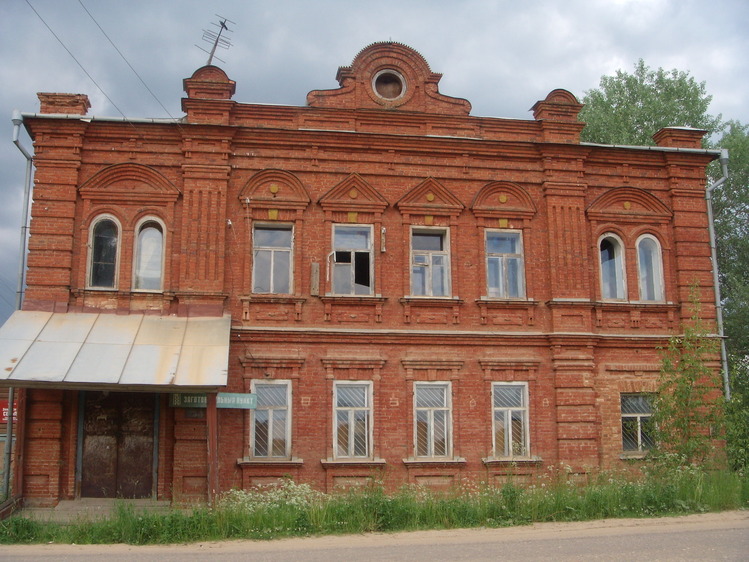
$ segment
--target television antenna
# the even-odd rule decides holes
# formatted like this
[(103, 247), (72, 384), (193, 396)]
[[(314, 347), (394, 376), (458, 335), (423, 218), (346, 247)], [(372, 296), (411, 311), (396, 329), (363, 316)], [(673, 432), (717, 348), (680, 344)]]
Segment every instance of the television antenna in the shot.
[(228, 28), (227, 23), (235, 25), (235, 22), (217, 14), (216, 15), (219, 19), (219, 23), (212, 23), (211, 25), (215, 26), (218, 30), (204, 29), (202, 39), (204, 41), (211, 44), (211, 50), (209, 51), (197, 45), (194, 45), (209, 55), (206, 65), (211, 65), (214, 58), (223, 63), (226, 62), (214, 55), (217, 48), (228, 49), (232, 46), (230, 39), (224, 35), (233, 32)]

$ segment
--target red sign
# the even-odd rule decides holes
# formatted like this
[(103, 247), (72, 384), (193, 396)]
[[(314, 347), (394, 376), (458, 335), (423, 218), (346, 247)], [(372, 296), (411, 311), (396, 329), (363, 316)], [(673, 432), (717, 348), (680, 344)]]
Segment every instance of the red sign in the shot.
[[(9, 403), (7, 399), (4, 400), (0, 400), (0, 408), (1, 412), (0, 417), (0, 423), (8, 423), (8, 405)], [(13, 420), (15, 424), (17, 421), (17, 408), (14, 408), (13, 415)]]

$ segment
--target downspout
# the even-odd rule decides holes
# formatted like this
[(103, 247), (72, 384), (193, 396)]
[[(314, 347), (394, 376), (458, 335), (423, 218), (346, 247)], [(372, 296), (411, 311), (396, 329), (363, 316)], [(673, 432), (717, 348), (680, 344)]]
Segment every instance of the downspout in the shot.
[(722, 171), (722, 177), (707, 188), (705, 197), (707, 202), (708, 221), (710, 241), (715, 300), (716, 316), (721, 353), (724, 393), (725, 399), (729, 401), (731, 397), (727, 355), (724, 332), (722, 299), (720, 290), (718, 264), (712, 200), (712, 196), (713, 190), (721, 186), (728, 178), (728, 151), (722, 148), (719, 159)]
[[(16, 297), (16, 309), (20, 310), (22, 305), (25, 281), (26, 259), (28, 226), (31, 186), (31, 178), (33, 157), (23, 146), (19, 140), (20, 127), (23, 121), (21, 114), (17, 109), (12, 112), (13, 132), (13, 142), (26, 158), (26, 167), (24, 187), (23, 212), (21, 228), (19, 263)], [(8, 419), (6, 427), (6, 444), (4, 454), (3, 485), (4, 500), (10, 496), (11, 455), (13, 435), (13, 420), (15, 397), (15, 391), (14, 387), (9, 387), (8, 398)]]

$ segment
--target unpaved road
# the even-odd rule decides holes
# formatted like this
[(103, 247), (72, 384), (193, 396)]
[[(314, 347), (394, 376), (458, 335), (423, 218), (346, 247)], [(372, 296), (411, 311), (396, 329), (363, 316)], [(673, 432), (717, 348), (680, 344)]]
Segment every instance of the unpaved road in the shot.
[(749, 510), (667, 518), (645, 519), (616, 519), (577, 523), (545, 523), (513, 528), (434, 531), (388, 534), (373, 534), (260, 541), (205, 542), (183, 545), (153, 546), (105, 545), (88, 546), (62, 545), (0, 546), (0, 560), (35, 560), (62, 561), (105, 559), (109, 562), (139, 560), (151, 560), (183, 562), (205, 560), (226, 562), (234, 560), (328, 562), (339, 560), (521, 560), (525, 562), (540, 560), (569, 561), (576, 560), (626, 560), (630, 561), (721, 560), (749, 561)]

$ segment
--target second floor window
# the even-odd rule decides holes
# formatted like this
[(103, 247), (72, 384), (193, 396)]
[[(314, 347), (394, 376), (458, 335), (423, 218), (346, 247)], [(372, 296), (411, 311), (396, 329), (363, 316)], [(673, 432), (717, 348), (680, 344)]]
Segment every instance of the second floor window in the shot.
[(291, 290), (292, 270), (292, 247), (293, 233), (291, 225), (255, 225), (253, 233), (253, 293), (289, 294)]
[(605, 235), (599, 243), (600, 257), (601, 293), (603, 299), (626, 299), (624, 276), (623, 246), (617, 237), (613, 235)]
[(411, 242), (411, 296), (445, 297), (450, 295), (450, 262), (446, 231), (433, 229), (412, 231)]
[(163, 258), (164, 238), (162, 226), (158, 222), (150, 220), (142, 224), (138, 231), (135, 252), (136, 252), (133, 284), (133, 288), (137, 290), (145, 290), (158, 291), (162, 290), (163, 268)]
[(332, 289), (334, 294), (341, 295), (373, 295), (372, 230), (370, 226), (359, 226), (335, 225), (333, 234), (332, 273)]
[(649, 235), (645, 235), (640, 238), (637, 243), (638, 269), (639, 276), (640, 298), (641, 301), (664, 301), (662, 260), (660, 246), (655, 238)]
[(116, 288), (119, 230), (117, 224), (109, 218), (104, 218), (96, 222), (92, 230), (91, 251), (89, 281), (89, 286), (97, 288)]
[(518, 298), (525, 297), (523, 255), (520, 232), (497, 231), (487, 230), (486, 237), (487, 281), (489, 297), (502, 298)]

